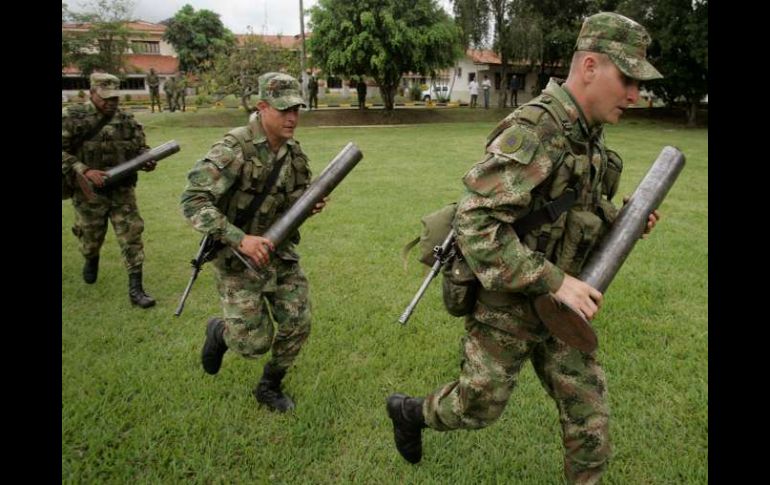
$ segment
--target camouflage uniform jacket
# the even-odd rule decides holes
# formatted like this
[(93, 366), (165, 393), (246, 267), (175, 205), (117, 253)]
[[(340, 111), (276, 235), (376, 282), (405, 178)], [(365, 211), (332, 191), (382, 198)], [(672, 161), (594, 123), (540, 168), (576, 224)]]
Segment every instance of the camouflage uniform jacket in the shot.
[[(461, 252), (485, 289), (497, 292), (519, 293), (523, 296), (554, 292), (559, 288), (566, 272), (572, 275), (578, 274), (595, 243), (604, 233), (616, 215), (616, 210), (610, 201), (617, 189), (622, 163), (618, 155), (604, 147), (602, 126), (589, 126), (581, 109), (556, 79), (552, 79), (540, 96), (518, 108), (501, 122), (489, 136), (484, 158), (470, 169), (463, 179), (466, 191), (458, 205), (455, 221)], [(531, 231), (522, 238), (512, 229), (512, 223), (559, 196), (570, 187), (578, 187), (578, 196), (575, 204), (555, 220)]]
[(148, 85), (151, 89), (155, 90), (159, 89), (160, 81), (159, 77), (156, 72), (155, 74), (148, 74), (146, 80)]
[[(133, 114), (118, 109), (111, 119), (95, 134), (84, 140), (103, 117), (91, 101), (63, 108), (62, 113), (62, 174), (71, 174), (73, 170), (82, 174), (89, 169), (106, 170), (129, 160), (150, 148), (146, 143), (145, 135), (141, 124), (136, 121)], [(138, 176), (134, 173), (116, 185), (123, 186), (135, 185)]]
[[(245, 234), (260, 235), (298, 199), (308, 186), (311, 176), (308, 159), (301, 149), (298, 141), (290, 139), (275, 154), (271, 152), (258, 115), (254, 114), (249, 122), (248, 129), (253, 138), (254, 154), (246, 159), (240, 144), (231, 132), (222, 140), (214, 144), (205, 157), (197, 162), (188, 174), (188, 183), (181, 197), (182, 213), (197, 230), (209, 234), (233, 247), (238, 247)], [(276, 163), (282, 163), (282, 167), (276, 182), (252, 219), (242, 227), (237, 227), (233, 224), (239, 210), (245, 211), (254, 197), (263, 192), (265, 183)], [(299, 232), (296, 233), (276, 249), (278, 258), (295, 261), (299, 259), (293, 247), (299, 242)], [(216, 265), (230, 265), (225, 256), (230, 252), (220, 251)]]

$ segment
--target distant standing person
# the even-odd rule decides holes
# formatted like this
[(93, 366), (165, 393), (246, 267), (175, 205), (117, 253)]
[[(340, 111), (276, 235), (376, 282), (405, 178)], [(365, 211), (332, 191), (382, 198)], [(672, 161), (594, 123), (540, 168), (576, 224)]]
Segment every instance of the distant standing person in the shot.
[(491, 87), (491, 82), (486, 74), (481, 85), (484, 95), (484, 108), (487, 109), (489, 108), (489, 104)]
[(511, 94), (511, 107), (517, 107), (518, 105), (517, 94), (520, 87), (518, 76), (515, 74), (513, 74), (510, 80), (509, 87)]
[(318, 110), (318, 80), (314, 74), (310, 74), (308, 81), (309, 103), (309, 109), (312, 110), (314, 106)]
[(359, 79), (356, 87), (357, 91), (359, 109), (362, 110), (366, 108), (366, 103), (367, 85), (362, 75)]
[(154, 113), (154, 108), (157, 103), (159, 112), (162, 112), (162, 105), (160, 99), (159, 92), (160, 80), (154, 69), (155, 68), (150, 68), (150, 71), (147, 77), (147, 83), (149, 88), (150, 94), (151, 112)]
[(178, 76), (178, 79), (176, 85), (175, 104), (177, 109), (181, 109), (182, 112), (186, 111), (186, 97), (187, 81), (186, 74), (183, 70)]
[(176, 80), (174, 76), (170, 76), (164, 84), (164, 90), (169, 111), (174, 112), (176, 109), (176, 88), (177, 90)]
[(474, 109), (477, 105), (478, 93), (479, 86), (474, 76), (469, 84), (470, 100), (470, 107)]

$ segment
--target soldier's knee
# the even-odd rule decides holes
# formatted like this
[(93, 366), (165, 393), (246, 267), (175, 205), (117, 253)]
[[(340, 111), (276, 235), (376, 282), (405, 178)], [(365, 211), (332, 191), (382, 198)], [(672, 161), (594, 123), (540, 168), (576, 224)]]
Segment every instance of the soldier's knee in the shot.
[(256, 327), (247, 324), (244, 319), (238, 318), (227, 318), (225, 320), (227, 329), (224, 335), (225, 342), (230, 350), (249, 358), (256, 358), (270, 350), (272, 344), (273, 336), (271, 332), (266, 329), (264, 324)]

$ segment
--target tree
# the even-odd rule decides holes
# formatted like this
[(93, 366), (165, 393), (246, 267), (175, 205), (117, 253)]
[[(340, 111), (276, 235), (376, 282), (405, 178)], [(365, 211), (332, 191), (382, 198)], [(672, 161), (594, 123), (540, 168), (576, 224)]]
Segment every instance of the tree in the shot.
[(215, 92), (222, 95), (233, 94), (241, 98), (242, 105), (247, 112), (251, 112), (254, 108), (249, 102), (251, 94), (256, 94), (258, 77), (263, 73), (274, 71), (285, 72), (298, 78), (300, 59), (296, 52), (267, 44), (250, 30), (243, 44), (226, 56), (219, 56), (214, 63), (214, 67), (211, 73), (204, 75), (207, 81), (209, 92)]
[(101, 70), (119, 75), (124, 72), (124, 57), (129, 45), (129, 31), (126, 25), (134, 8), (134, 0), (91, 0), (84, 8), (84, 13), (76, 13), (69, 11), (67, 4), (62, 3), (62, 24), (69, 21), (88, 25), (87, 32), (62, 32), (62, 69), (68, 65), (75, 65), (85, 77), (96, 70)]
[(221, 55), (226, 55), (230, 53), (235, 44), (235, 37), (222, 23), (219, 15), (207, 9), (195, 10), (191, 5), (186, 4), (170, 19), (163, 21), (167, 26), (163, 39), (173, 45), (178, 55), (181, 70), (194, 73), (198, 73), (213, 65), (216, 58)]
[(379, 85), (380, 91), (386, 111), (394, 109), (395, 93), (402, 75), (407, 72), (419, 72), (433, 76), (437, 70), (450, 66), (462, 55), (460, 31), (446, 13), (436, 5), (435, 0), (362, 0), (355, 2), (344, 0), (319, 0), (318, 4), (309, 10), (311, 14), (310, 27), (313, 33), (309, 43), (313, 61), (330, 74), (347, 76), (364, 75), (372, 77)]
[(639, 22), (647, 28), (652, 38), (652, 42), (648, 50), (648, 58), (665, 78), (645, 83), (646, 87), (662, 97), (669, 106), (673, 106), (682, 98), (687, 104), (687, 118), (688, 126), (695, 126), (697, 111), (700, 101), (708, 92), (708, 0), (627, 0), (620, 5), (619, 11)]

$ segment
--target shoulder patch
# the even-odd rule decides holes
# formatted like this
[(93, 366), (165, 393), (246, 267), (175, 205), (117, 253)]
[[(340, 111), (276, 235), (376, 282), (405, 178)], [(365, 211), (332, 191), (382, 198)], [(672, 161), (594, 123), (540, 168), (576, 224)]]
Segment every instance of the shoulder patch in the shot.
[(533, 132), (519, 125), (514, 125), (504, 131), (494, 140), (488, 146), (487, 151), (491, 153), (503, 156), (507, 158), (512, 159), (522, 164), (529, 164), (533, 158), (539, 145), (539, 141)]
[(223, 169), (233, 161), (235, 157), (232, 149), (221, 143), (216, 143), (209, 151), (204, 158), (208, 160), (218, 167), (220, 170)]

